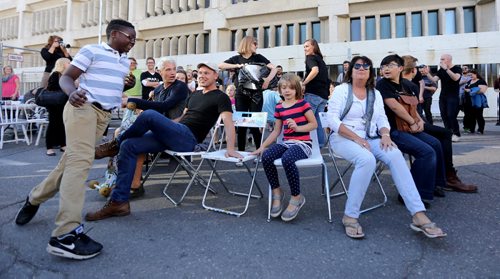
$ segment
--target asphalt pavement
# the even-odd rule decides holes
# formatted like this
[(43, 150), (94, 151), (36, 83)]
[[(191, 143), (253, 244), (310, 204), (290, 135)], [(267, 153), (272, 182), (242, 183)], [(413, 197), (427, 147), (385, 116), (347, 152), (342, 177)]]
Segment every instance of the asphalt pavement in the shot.
[[(14, 224), (14, 218), (30, 190), (55, 167), (60, 157), (60, 152), (54, 157), (46, 157), (43, 141), (40, 146), (6, 143), (0, 154), (0, 278), (342, 278), (500, 278), (500, 191), (500, 127), (489, 121), (484, 135), (464, 135), (460, 142), (453, 144), (455, 166), (462, 181), (479, 185), (479, 194), (448, 192), (445, 198), (436, 198), (426, 214), (449, 234), (445, 239), (430, 239), (409, 229), (411, 218), (408, 212), (397, 200), (397, 193), (387, 169), (380, 175), (389, 199), (386, 206), (364, 214), (360, 218), (366, 237), (362, 240), (352, 240), (345, 235), (341, 219), (346, 196), (332, 198), (333, 223), (328, 222), (325, 198), (321, 194), (320, 168), (308, 168), (301, 171), (303, 193), (308, 200), (297, 218), (288, 224), (277, 219), (267, 222), (267, 183), (263, 170), (259, 171), (257, 179), (265, 195), (263, 199), (252, 199), (247, 213), (239, 217), (204, 210), (201, 203), (204, 188), (194, 185), (183, 204), (177, 207), (163, 197), (162, 190), (174, 166), (164, 162), (157, 167), (146, 184), (144, 196), (131, 202), (132, 215), (84, 224), (89, 236), (105, 245), (102, 253), (93, 259), (82, 261), (69, 260), (50, 255), (45, 251), (58, 209), (58, 196), (43, 204), (32, 221), (23, 227)], [(243, 169), (227, 164), (221, 164), (223, 180), (243, 189), (250, 181)], [(232, 209), (241, 209), (243, 198), (228, 195), (219, 187), (214, 186), (218, 194), (209, 196), (209, 203)], [(100, 208), (106, 200), (94, 190), (88, 189), (83, 213)], [(103, 159), (94, 162), (88, 180), (102, 180), (107, 161)], [(382, 196), (372, 184), (365, 199), (366, 205), (378, 202)], [(171, 189), (174, 194), (180, 194), (188, 178), (183, 173), (174, 183)], [(336, 177), (326, 149), (322, 150), (328, 163), (330, 182)], [(280, 171), (285, 191), (289, 193), (284, 174)], [(201, 174), (208, 175), (206, 166)]]

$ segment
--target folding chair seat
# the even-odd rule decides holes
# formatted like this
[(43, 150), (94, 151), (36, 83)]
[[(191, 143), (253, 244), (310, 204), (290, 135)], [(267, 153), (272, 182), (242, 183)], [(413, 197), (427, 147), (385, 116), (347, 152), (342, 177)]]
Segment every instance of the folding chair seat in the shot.
[[(4, 103), (0, 104), (0, 149), (2, 149), (4, 143), (13, 142), (17, 143), (20, 141), (25, 141), (29, 145), (30, 143), (27, 132), (27, 126), (28, 122), (24, 119), (20, 119), (19, 117), (22, 105), (16, 102), (12, 101), (11, 104), (6, 104)], [(9, 127), (13, 128), (14, 135), (14, 140), (4, 140), (5, 131)], [(18, 126), (21, 127), (24, 138), (19, 138), (18, 133)]]
[[(169, 155), (176, 161), (177, 165), (173, 172), (170, 176), (163, 190), (164, 196), (176, 206), (182, 203), (193, 183), (198, 183), (207, 188), (208, 182), (202, 177), (198, 175), (204, 160), (201, 155), (221, 148), (222, 141), (221, 139), (224, 135), (224, 133), (220, 133), (215, 139), (217, 128), (221, 126), (221, 117), (219, 117), (215, 126), (211, 129), (209, 138), (210, 138), (209, 142), (206, 146), (206, 150), (199, 150), (188, 152), (179, 152), (167, 149), (163, 152)], [(184, 170), (190, 178), (189, 182), (186, 186), (183, 193), (180, 198), (177, 199), (167, 192), (173, 180), (179, 172), (180, 170)], [(156, 165), (157, 165), (162, 153), (160, 151), (155, 157), (143, 179), (142, 186), (145, 183)], [(198, 156), (200, 159), (197, 163), (193, 158)], [(208, 189), (213, 193), (216, 193), (212, 189)], [(199, 147), (203, 145), (198, 145)]]
[[(306, 159), (296, 161), (295, 164), (299, 169), (306, 167), (321, 166), (322, 174), (322, 191), (326, 193), (325, 197), (326, 199), (328, 214), (328, 221), (332, 223), (331, 208), (330, 193), (330, 189), (329, 185), (327, 167), (320, 150), (318, 139), (317, 129), (310, 132), (310, 134), (312, 141), (312, 153), (310, 157)], [(268, 213), (267, 220), (269, 223), (271, 219), (272, 195), (272, 191), (271, 186), (269, 183), (268, 200)], [(282, 166), (282, 162), (280, 158), (274, 161), (274, 166)], [(278, 136), (278, 141), (282, 140), (282, 135)]]
[(26, 112), (26, 119), (28, 123), (28, 128), (30, 132), (30, 142), (34, 141), (33, 140), (33, 130), (35, 125), (37, 128), (37, 137), (35, 142), (35, 146), (38, 146), (42, 135), (45, 131), (46, 134), (46, 129), (49, 123), (48, 118), (48, 113), (46, 108), (39, 106), (34, 103), (31, 98), (26, 104), (32, 105)]
[[(227, 192), (233, 195), (246, 197), (246, 203), (244, 209), (241, 211), (236, 211), (207, 205), (207, 195), (210, 187), (207, 187), (203, 196), (202, 205), (205, 209), (218, 212), (225, 213), (230, 215), (239, 216), (243, 215), (248, 210), (249, 204), (251, 198), (262, 198), (263, 194), (256, 180), (256, 175), (260, 161), (257, 156), (249, 154), (251, 152), (239, 152), (243, 157), (243, 159), (239, 159), (230, 157), (225, 157), (226, 149), (219, 149), (221, 150), (206, 153), (201, 156), (207, 162), (211, 169), (210, 175), (208, 179), (208, 186), (211, 186), (214, 175), (217, 176), (219, 182)], [(217, 166), (219, 162), (231, 163), (234, 167), (235, 164), (242, 164), (245, 168), (251, 178), (251, 182), (247, 192), (240, 192), (233, 190), (233, 188), (226, 185), (217, 170)], [(233, 117), (234, 127), (260, 128), (263, 132), (261, 141), (261, 145), (264, 138), (267, 116), (267, 112), (234, 112)], [(252, 194), (254, 186), (255, 185), (259, 193), (257, 194)], [(248, 165), (256, 163), (253, 169)]]
[[(342, 169), (339, 166), (339, 160), (346, 160), (334, 152), (330, 143), (329, 139), (333, 131), (332, 131), (328, 138), (327, 144), (329, 155), (333, 162), (333, 166), (338, 177), (332, 184), (330, 188), (331, 193), (330, 196), (331, 198), (339, 196), (344, 195), (348, 196), (348, 188), (344, 182), (344, 178), (352, 167), (352, 163), (348, 162), (346, 167)], [(379, 178), (379, 175), (382, 171), (384, 166), (379, 160), (374, 172), (372, 182), (376, 182), (380, 190), (383, 197), (383, 201), (374, 205), (361, 210), (360, 212), (362, 213), (381, 207), (385, 206), (387, 201), (387, 197), (382, 184)], [(324, 127), (328, 127), (327, 116), (323, 111), (320, 115), (320, 120), (323, 126)], [(333, 192), (334, 187), (340, 182), (342, 188), (340, 192), (334, 193)]]

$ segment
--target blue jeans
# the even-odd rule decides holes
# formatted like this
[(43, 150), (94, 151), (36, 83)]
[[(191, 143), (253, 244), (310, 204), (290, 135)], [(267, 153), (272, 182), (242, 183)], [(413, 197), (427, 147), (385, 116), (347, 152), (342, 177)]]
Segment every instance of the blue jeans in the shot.
[(395, 130), (391, 132), (391, 138), (397, 145), (401, 152), (406, 153), (414, 157), (414, 158), (411, 168), (411, 172), (417, 188), (422, 199), (432, 200), (433, 198), (436, 185), (445, 186), (444, 175), (444, 166), (443, 153), (440, 141), (434, 137), (426, 133), (422, 132), (413, 134)]
[(129, 200), (131, 186), (136, 166), (137, 157), (139, 154), (160, 152), (167, 149), (182, 152), (188, 152), (193, 150), (197, 143), (196, 138), (188, 127), (182, 124), (173, 121), (161, 114), (153, 110), (147, 110), (140, 114), (132, 126), (128, 129), (119, 137), (120, 145), (120, 151), (118, 155), (118, 169), (116, 186), (113, 190), (110, 200), (122, 202)]
[(327, 100), (317, 95), (310, 93), (305, 93), (305, 98), (304, 96), (305, 101), (309, 103), (315, 116), (318, 125), (317, 129), (318, 137), (318, 142), (321, 149), (324, 146), (326, 141), (325, 136), (324, 130), (321, 124), (321, 122), (319, 117), (319, 113), (325, 111), (326, 103), (327, 105)]
[(439, 99), (439, 106), (442, 120), (445, 127), (446, 128), (452, 131), (453, 134), (460, 137), (459, 125), (457, 118), (459, 111), (459, 98), (448, 97), (450, 98), (445, 98)]
[(380, 139), (367, 139), (370, 146), (370, 150), (362, 147), (358, 144), (337, 134), (330, 138), (330, 143), (334, 152), (353, 164), (355, 168), (353, 172), (349, 183), (348, 196), (345, 207), (344, 214), (352, 218), (358, 218), (360, 214), (360, 208), (376, 167), (376, 160), (380, 160), (388, 166), (397, 189), (405, 202), (405, 205), (412, 216), (416, 213), (426, 211), (422, 202), (404, 158), (399, 150), (395, 148), (385, 151), (380, 148)]

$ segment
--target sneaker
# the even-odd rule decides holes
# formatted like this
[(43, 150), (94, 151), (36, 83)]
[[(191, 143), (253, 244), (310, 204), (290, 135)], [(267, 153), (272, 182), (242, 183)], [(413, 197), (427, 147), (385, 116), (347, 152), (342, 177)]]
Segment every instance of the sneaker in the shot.
[(110, 217), (114, 217), (125, 216), (130, 214), (130, 205), (128, 201), (123, 202), (119, 202), (111, 200), (109, 200), (101, 209), (95, 212), (90, 212), (85, 215), (85, 221), (95, 221), (105, 219)]
[(18, 211), (15, 221), (16, 225), (24, 225), (31, 221), (31, 220), (36, 214), (39, 208), (39, 205), (32, 205), (29, 201), (29, 197), (27, 197), (25, 203), (22, 208)]
[(302, 194), (300, 198), (298, 201), (297, 201), (293, 199), (290, 199), (289, 204), (294, 205), (295, 207), (295, 209), (291, 210), (286, 209), (282, 214), (281, 217), (282, 220), (286, 222), (291, 221), (296, 218), (300, 210), (305, 203), (305, 198)]
[(460, 141), (460, 137), (456, 135), (452, 135), (452, 139), (451, 137), (452, 142), (459, 142)]
[(103, 247), (101, 244), (93, 240), (89, 237), (83, 232), (83, 224), (66, 234), (55, 237), (51, 237), (49, 243), (47, 247), (47, 252), (56, 256), (80, 260), (89, 259), (98, 255)]
[(101, 144), (95, 148), (95, 159), (101, 159), (107, 157), (112, 157), (117, 155), (119, 151), (119, 145), (118, 141), (114, 140)]

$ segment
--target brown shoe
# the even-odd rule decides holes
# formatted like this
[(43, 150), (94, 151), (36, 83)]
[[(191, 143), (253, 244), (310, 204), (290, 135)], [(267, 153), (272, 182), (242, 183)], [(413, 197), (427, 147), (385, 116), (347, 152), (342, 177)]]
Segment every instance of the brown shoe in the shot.
[(112, 157), (117, 155), (119, 151), (119, 144), (114, 138), (113, 140), (105, 143), (101, 144), (95, 148), (95, 159), (101, 159), (107, 157)]
[(464, 184), (458, 177), (455, 169), (450, 170), (452, 171), (447, 171), (446, 176), (447, 187), (443, 188), (446, 190), (450, 191), (454, 191), (466, 193), (475, 193), (478, 191), (478, 187), (476, 185), (470, 184)]
[(85, 220), (88, 221), (95, 221), (105, 219), (111, 217), (125, 216), (130, 214), (130, 206), (128, 201), (124, 202), (118, 202), (110, 200), (103, 206), (103, 208), (97, 211), (92, 213), (90, 212), (85, 215)]

